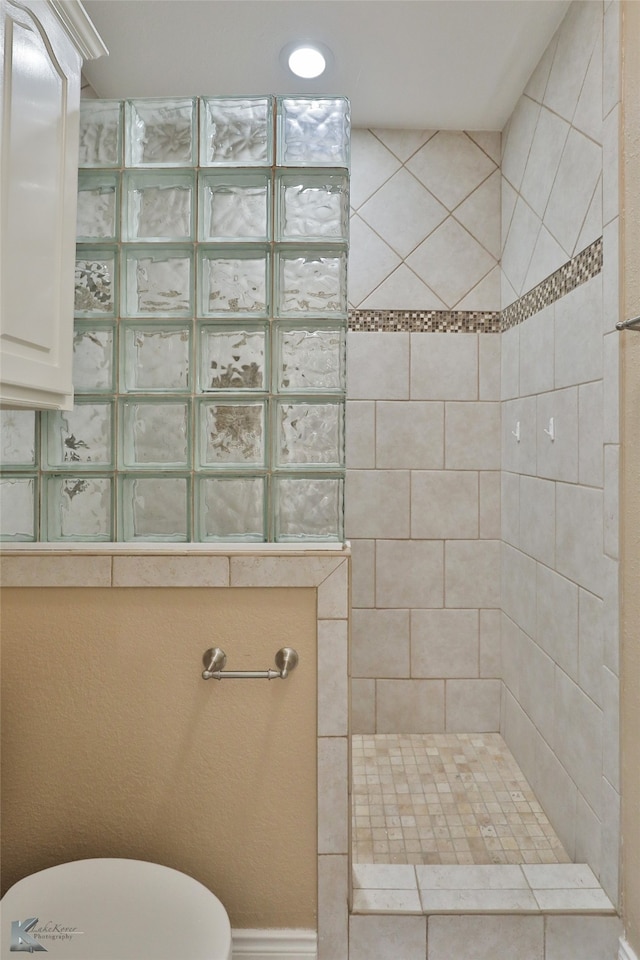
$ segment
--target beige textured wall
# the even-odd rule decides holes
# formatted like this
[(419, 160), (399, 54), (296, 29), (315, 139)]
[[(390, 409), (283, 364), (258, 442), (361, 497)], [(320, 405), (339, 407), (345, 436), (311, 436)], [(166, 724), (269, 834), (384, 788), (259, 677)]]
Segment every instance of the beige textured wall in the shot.
[[(306, 589), (131, 589), (5, 589), (2, 596), (3, 890), (23, 876), (59, 862), (87, 857), (122, 856), (156, 861), (188, 873), (213, 890), (226, 905), (233, 927), (316, 927), (316, 590)], [(226, 650), (229, 669), (267, 669), (280, 645), (295, 646), (301, 664), (287, 681), (201, 681), (202, 653), (215, 644)]]
[[(640, 955), (640, 618), (640, 375), (640, 332), (622, 333), (623, 383), (622, 536), (623, 583), (622, 626), (622, 905), (626, 937), (635, 952)], [(624, 279), (623, 314), (625, 318), (640, 315), (640, 121), (640, 3), (627, 1), (623, 7), (623, 87), (624, 121), (623, 166), (624, 186), (623, 253)]]

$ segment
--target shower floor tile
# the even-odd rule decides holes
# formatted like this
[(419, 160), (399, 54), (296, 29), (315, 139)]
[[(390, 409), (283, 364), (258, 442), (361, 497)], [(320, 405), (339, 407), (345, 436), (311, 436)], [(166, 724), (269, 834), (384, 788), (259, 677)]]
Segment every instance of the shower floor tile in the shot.
[(352, 827), (353, 859), (354, 863), (441, 864), (543, 864), (571, 862), (515, 760), (500, 734), (380, 734), (352, 736)]

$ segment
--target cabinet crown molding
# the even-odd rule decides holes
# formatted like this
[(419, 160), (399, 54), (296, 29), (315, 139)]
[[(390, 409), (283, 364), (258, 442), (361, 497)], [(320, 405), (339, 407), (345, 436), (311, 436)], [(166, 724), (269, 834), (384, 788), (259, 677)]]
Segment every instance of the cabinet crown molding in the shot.
[(89, 60), (97, 59), (108, 54), (108, 50), (89, 17), (80, 0), (47, 0), (48, 4), (55, 13), (77, 47), (83, 60)]

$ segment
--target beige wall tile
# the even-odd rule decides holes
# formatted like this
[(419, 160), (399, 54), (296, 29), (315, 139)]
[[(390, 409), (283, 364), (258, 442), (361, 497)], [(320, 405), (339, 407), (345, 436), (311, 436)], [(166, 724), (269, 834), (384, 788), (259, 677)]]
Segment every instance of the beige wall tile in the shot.
[[(387, 180), (372, 197), (359, 208), (359, 214), (392, 248), (403, 259), (430, 234), (448, 215), (447, 209), (413, 176), (405, 169), (400, 169)], [(496, 203), (495, 211), (496, 215), (499, 207)]]
[(376, 602), (378, 607), (396, 607), (400, 608), (423, 607), (434, 607), (443, 605), (443, 544), (439, 541), (413, 540), (409, 541), (397, 540), (378, 540), (376, 548)]
[(535, 638), (542, 649), (573, 679), (578, 679), (578, 589), (576, 585), (542, 564), (538, 564), (536, 573), (537, 613), (537, 626)]
[(230, 586), (235, 587), (314, 587), (321, 583), (344, 562), (345, 558), (335, 557), (305, 556), (255, 557), (232, 556), (230, 560)]
[(389, 468), (434, 469), (442, 468), (444, 464), (444, 404), (417, 401), (401, 402), (380, 401), (376, 405), (376, 466), (381, 469)]
[(406, 677), (410, 675), (409, 610), (372, 610), (365, 609), (352, 611), (351, 657), (351, 676), (356, 677)]
[(551, 304), (519, 325), (520, 334), (519, 377), (519, 390), (521, 397), (554, 389), (554, 305)]
[(113, 586), (122, 587), (139, 587), (143, 586), (172, 587), (225, 587), (229, 585), (229, 558), (198, 556), (170, 557), (114, 556), (113, 561)]
[[(478, 474), (473, 471), (429, 471), (413, 470), (411, 478), (411, 533), (413, 537), (428, 539), (469, 539), (478, 537), (479, 529), (479, 491)], [(492, 507), (487, 506), (487, 515)]]
[(401, 264), (401, 257), (357, 214), (352, 214), (350, 222), (349, 284), (348, 288), (349, 304), (357, 309), (381, 283)]
[(601, 765), (593, 762), (593, 756), (601, 757), (603, 746), (603, 712), (561, 671), (557, 671), (554, 696), (555, 730), (551, 743), (559, 759), (596, 815), (601, 816)]
[(349, 815), (347, 789), (348, 780), (347, 737), (319, 737), (318, 742), (318, 854), (346, 854), (348, 850), (348, 819)]
[[(521, 399), (511, 400), (502, 404), (502, 469), (512, 472), (536, 475), (536, 457), (537, 453), (536, 434), (536, 397), (530, 397)], [(519, 423), (519, 441), (515, 435), (518, 430)]]
[(603, 498), (602, 491), (591, 488), (562, 483), (558, 483), (556, 490), (556, 568), (561, 573), (597, 595), (603, 592), (604, 573), (603, 538)]
[(0, 581), (4, 587), (110, 587), (112, 574), (112, 558), (108, 556), (8, 556), (0, 557)]
[(620, 516), (620, 487), (619, 483), (620, 469), (620, 449), (618, 445), (609, 444), (604, 447), (604, 534), (604, 551), (607, 556), (616, 560), (619, 556)]
[(511, 618), (501, 612), (501, 652), (502, 678), (507, 688), (515, 698), (519, 698), (521, 675), (520, 665), (522, 658), (522, 650), (525, 634)]
[(504, 544), (502, 550), (501, 598), (503, 611), (517, 623), (519, 627), (532, 637), (536, 636), (536, 562), (525, 554)]
[(577, 798), (576, 825), (576, 835), (575, 858), (577, 862), (589, 863), (597, 877), (600, 873), (601, 853), (602, 825), (599, 819), (591, 809), (580, 793)]
[(602, 786), (602, 853), (599, 880), (608, 897), (616, 906), (619, 902), (620, 846), (620, 795), (603, 777)]
[(500, 381), (501, 367), (501, 347), (502, 335), (482, 335), (478, 337), (479, 361), (479, 390), (478, 399), (482, 401), (493, 401), (501, 399)]
[(616, 956), (619, 938), (622, 932), (622, 924), (618, 917), (581, 917), (551, 916), (546, 918), (545, 960), (563, 960), (570, 956), (580, 957), (580, 960), (597, 960)]
[(498, 732), (500, 725), (500, 705), (501, 681), (492, 679), (452, 679), (446, 681), (446, 705), (445, 726), (446, 732)]
[(621, 104), (617, 104), (606, 116), (603, 122), (603, 202), (602, 216), (604, 224), (608, 224), (618, 217), (620, 211), (619, 144), (619, 132), (621, 128)]
[(477, 677), (479, 670), (478, 610), (417, 610), (411, 610), (411, 676), (426, 678)]
[(375, 733), (375, 679), (351, 679), (351, 718), (350, 733), (357, 734)]
[(347, 400), (405, 399), (409, 399), (409, 351), (410, 333), (375, 333), (349, 332), (347, 339)]
[(347, 470), (345, 504), (345, 530), (348, 538), (361, 539), (400, 537), (409, 537), (409, 498), (410, 492), (409, 471), (392, 470), (380, 471), (358, 470)]
[(429, 951), (429, 960), (504, 960), (515, 958), (519, 960), (544, 960), (544, 941), (543, 918), (539, 916), (460, 916), (430, 916), (428, 929)]
[(615, 1), (605, 10), (603, 45), (603, 115), (605, 118), (621, 98), (620, 71), (620, 29), (621, 5)]
[(348, 592), (349, 562), (346, 560), (324, 580), (318, 586), (317, 602), (318, 618), (323, 619), (346, 619), (349, 613)]
[(381, 733), (421, 733), (444, 732), (444, 680), (383, 680), (376, 682), (376, 732)]
[(348, 736), (348, 624), (346, 620), (318, 620), (317, 651), (317, 673), (318, 683), (317, 706), (317, 727), (319, 736), (330, 737)]
[(351, 160), (350, 199), (351, 205), (355, 210), (370, 197), (402, 165), (398, 159), (370, 130), (354, 128), (351, 134)]
[(519, 342), (522, 325), (517, 325), (501, 333), (501, 370), (500, 379), (502, 400), (510, 400), (520, 396), (519, 375)]
[(555, 729), (554, 722), (554, 704), (552, 692), (554, 690), (555, 664), (533, 640), (525, 636), (522, 642), (520, 666), (524, 681), (520, 686), (520, 704), (546, 741), (553, 745)]
[(426, 960), (426, 917), (412, 917), (372, 916), (351, 916), (349, 923), (349, 960), (394, 960)]
[(484, 471), (479, 473), (480, 491), (479, 534), (482, 539), (499, 539), (501, 535), (501, 476), (499, 471)]
[(552, 567), (555, 559), (555, 484), (549, 480), (525, 476), (520, 476), (520, 509), (520, 549), (528, 555)]
[(582, 284), (555, 303), (555, 387), (559, 388), (600, 379), (602, 375), (602, 321), (603, 311), (602, 288), (602, 274)]
[(515, 547), (520, 547), (520, 474), (503, 471), (501, 475), (501, 531), (502, 539), (507, 543)]
[(504, 720), (502, 734), (509, 748), (513, 754), (529, 783), (533, 783), (536, 769), (536, 743), (540, 736), (533, 723), (513, 696), (507, 690), (504, 700)]
[(593, 486), (603, 486), (603, 385), (601, 380), (589, 384), (581, 385), (578, 392), (579, 454), (579, 466), (578, 479), (581, 484)]
[(502, 674), (501, 667), (501, 614), (499, 610), (479, 610), (480, 631), (479, 668), (481, 678), (500, 678)]
[(532, 784), (535, 794), (553, 825), (569, 857), (573, 859), (575, 850), (577, 797), (578, 792), (572, 779), (543, 738), (539, 737), (536, 741), (536, 751), (535, 774)]
[(323, 855), (318, 858), (318, 960), (348, 960), (348, 857), (344, 855)]
[(620, 680), (604, 666), (602, 668), (603, 712), (602, 716), (603, 726), (603, 775), (615, 790), (620, 791)]
[(592, 594), (580, 588), (579, 593), (578, 653), (579, 669), (578, 679), (580, 686), (597, 705), (602, 706), (602, 674), (604, 658), (604, 640), (603, 601)]
[(500, 445), (501, 413), (500, 404), (488, 402), (468, 403), (448, 402), (445, 407), (445, 468), (450, 469), (491, 470), (500, 469)]
[(475, 400), (478, 396), (478, 336), (470, 334), (455, 336), (445, 333), (434, 333), (426, 336), (422, 334), (411, 334), (411, 398), (426, 400)]
[(375, 540), (359, 540), (351, 540), (352, 560), (351, 564), (352, 590), (352, 606), (355, 608), (375, 606)]
[(371, 401), (360, 401), (350, 400), (346, 402), (345, 421), (345, 433), (346, 467), (353, 469), (375, 469), (375, 403)]
[(465, 608), (481, 607), (490, 608), (498, 607), (500, 602), (500, 578), (498, 573), (500, 561), (500, 541), (446, 541), (445, 546), (445, 603), (446, 607)]
[[(569, 388), (537, 396), (537, 422), (536, 431), (537, 453), (537, 472), (539, 477), (576, 483), (578, 479), (578, 392), (576, 388)], [(554, 420), (553, 429), (555, 439), (551, 439), (547, 431), (551, 432), (550, 418)]]

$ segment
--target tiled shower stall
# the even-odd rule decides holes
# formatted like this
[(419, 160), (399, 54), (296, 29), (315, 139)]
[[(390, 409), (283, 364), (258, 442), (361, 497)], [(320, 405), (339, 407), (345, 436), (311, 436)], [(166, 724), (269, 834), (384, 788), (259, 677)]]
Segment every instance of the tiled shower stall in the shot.
[(619, 842), (617, 561), (618, 497), (618, 231), (619, 5), (573, 2), (502, 132), (355, 130), (352, 145), (352, 198), (348, 359), (346, 532), (353, 548), (352, 676), (352, 734), (366, 736), (501, 732), (572, 859), (589, 863), (612, 901), (617, 903)]

